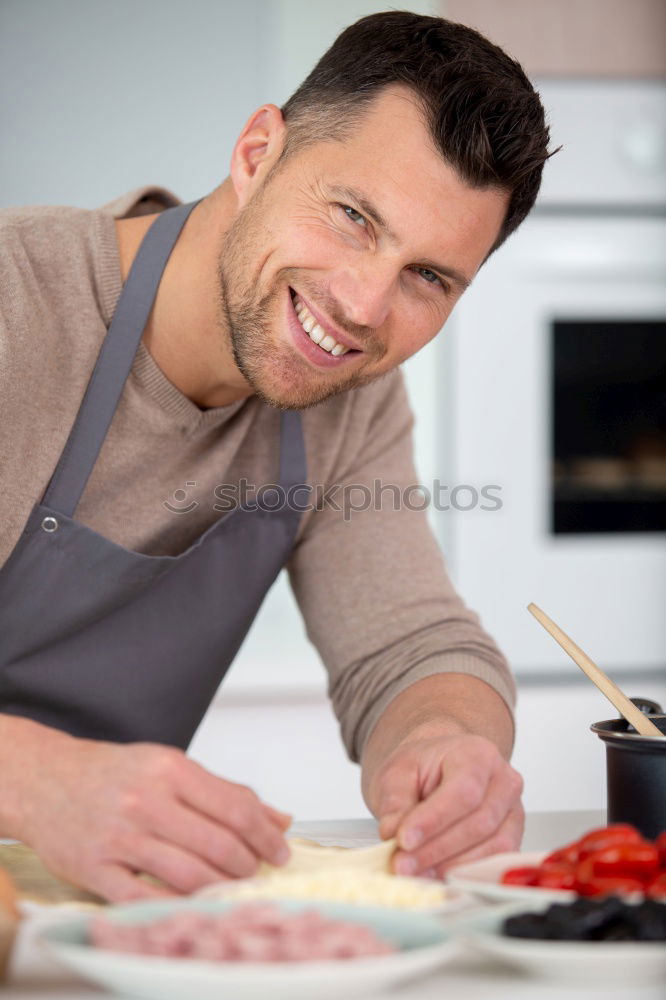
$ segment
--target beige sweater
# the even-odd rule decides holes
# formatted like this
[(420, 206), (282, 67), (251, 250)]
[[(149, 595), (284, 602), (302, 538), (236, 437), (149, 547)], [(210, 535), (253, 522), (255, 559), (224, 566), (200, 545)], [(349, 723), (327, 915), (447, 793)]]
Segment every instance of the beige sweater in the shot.
[[(287, 571), (308, 632), (328, 671), (330, 694), (349, 756), (357, 761), (372, 727), (390, 700), (415, 680), (444, 671), (464, 672), (488, 682), (512, 707), (516, 691), (504, 658), (454, 591), (424, 514), (395, 506), (387, 492), (381, 508), (354, 513), (350, 518), (330, 507), (304, 514)], [(11, 553), (33, 505), (41, 499), (64, 446), (121, 291), (121, 278), (113, 217), (148, 214), (178, 201), (167, 190), (144, 187), (94, 211), (63, 207), (30, 207), (0, 211), (0, 567)], [(279, 413), (253, 398), (203, 412), (168, 381), (142, 344), (105, 442), (75, 515), (77, 519), (120, 545), (148, 554), (178, 554), (220, 516), (220, 486), (236, 486), (242, 478), (257, 486), (274, 481), (276, 475)], [(399, 370), (369, 385), (338, 396), (302, 413), (310, 483), (340, 487), (333, 495), (339, 506), (345, 485), (395, 484), (402, 489), (418, 482), (412, 461), (411, 416)]]

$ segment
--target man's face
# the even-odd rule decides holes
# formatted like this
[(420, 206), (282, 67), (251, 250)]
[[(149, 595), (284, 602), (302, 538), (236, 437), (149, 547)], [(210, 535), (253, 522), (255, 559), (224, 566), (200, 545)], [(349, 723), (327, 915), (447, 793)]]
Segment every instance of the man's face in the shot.
[(405, 88), (393, 87), (383, 90), (347, 140), (316, 143), (288, 157), (239, 212), (225, 236), (218, 267), (222, 314), (229, 328), (236, 364), (256, 394), (271, 404), (287, 408), (304, 408), (382, 375), (416, 352), (435, 336), (495, 242), (507, 210), (509, 194), (495, 189), (476, 190), (463, 183), (434, 149), (420, 112)]

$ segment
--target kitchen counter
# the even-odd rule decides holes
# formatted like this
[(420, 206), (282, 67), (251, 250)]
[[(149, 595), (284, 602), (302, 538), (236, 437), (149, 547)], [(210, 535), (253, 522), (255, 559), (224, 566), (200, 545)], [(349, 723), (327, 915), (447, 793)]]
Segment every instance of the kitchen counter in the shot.
[[(663, 1000), (663, 986), (599, 986), (564, 984), (542, 981), (515, 973), (499, 964), (465, 952), (427, 979), (410, 983), (401, 989), (391, 991), (390, 996), (407, 1000), (442, 1000), (443, 996), (463, 997), (467, 1000), (513, 1000), (541, 998), (547, 1000)], [(34, 931), (48, 915), (39, 913), (25, 920), (20, 931), (9, 972), (9, 980), (3, 992), (3, 1000), (94, 1000), (108, 994), (61, 969), (42, 954), (34, 940)], [(523, 845), (525, 851), (548, 850), (580, 835), (588, 829), (605, 824), (605, 812), (595, 811), (543, 812), (528, 814)], [(372, 819), (299, 822), (293, 825), (289, 835), (307, 837), (344, 846), (364, 846), (377, 840), (376, 825)], [(373, 993), (367, 1000), (379, 1000), (390, 993)]]

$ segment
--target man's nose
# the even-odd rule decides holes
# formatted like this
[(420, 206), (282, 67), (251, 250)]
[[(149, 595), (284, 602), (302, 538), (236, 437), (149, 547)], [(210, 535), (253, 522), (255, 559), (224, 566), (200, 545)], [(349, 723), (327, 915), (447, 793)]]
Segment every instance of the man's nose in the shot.
[(395, 268), (369, 263), (362, 266), (349, 267), (338, 272), (331, 281), (330, 290), (346, 321), (357, 326), (376, 330), (385, 322), (390, 312), (397, 282)]

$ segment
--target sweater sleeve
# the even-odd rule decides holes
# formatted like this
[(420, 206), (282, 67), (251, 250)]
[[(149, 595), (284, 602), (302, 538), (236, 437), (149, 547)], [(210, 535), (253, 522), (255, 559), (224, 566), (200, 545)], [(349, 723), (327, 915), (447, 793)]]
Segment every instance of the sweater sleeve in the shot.
[(372, 729), (391, 700), (411, 684), (430, 675), (453, 672), (477, 677), (496, 689), (511, 711), (515, 704), (515, 685), (506, 661), (473, 612), (466, 607), (452, 585), (436, 541), (416, 489), (418, 481), (413, 464), (411, 430), (413, 422), (401, 374), (397, 370), (358, 394), (359, 402), (350, 408), (348, 440), (354, 445), (338, 458), (323, 501), (323, 489), (315, 495), (316, 510), (312, 514), (289, 563), (290, 580), (308, 632), (328, 671), (328, 689), (349, 758), (358, 762)]

